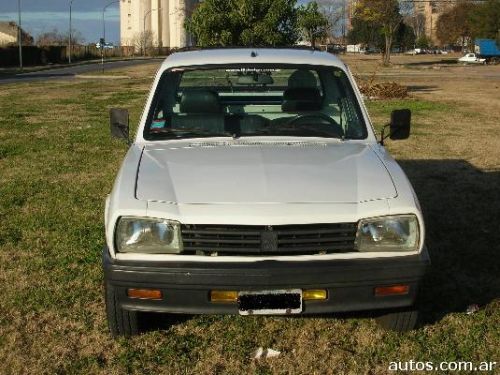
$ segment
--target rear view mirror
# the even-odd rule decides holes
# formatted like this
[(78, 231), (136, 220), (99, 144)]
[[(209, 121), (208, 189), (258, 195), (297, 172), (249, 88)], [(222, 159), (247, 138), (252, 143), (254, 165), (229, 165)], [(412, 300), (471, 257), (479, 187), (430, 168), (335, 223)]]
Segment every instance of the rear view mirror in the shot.
[(390, 130), (390, 139), (395, 140), (399, 140), (408, 139), (410, 135), (411, 113), (410, 109), (403, 109), (401, 110), (395, 110), (391, 113)]
[(112, 137), (127, 140), (129, 143), (129, 114), (127, 109), (114, 108), (110, 110), (110, 129)]

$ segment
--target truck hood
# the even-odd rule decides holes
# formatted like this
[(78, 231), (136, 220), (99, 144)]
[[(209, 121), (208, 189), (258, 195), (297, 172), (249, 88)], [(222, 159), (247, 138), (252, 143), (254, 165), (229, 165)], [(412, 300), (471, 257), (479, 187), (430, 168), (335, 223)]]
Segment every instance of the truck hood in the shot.
[(233, 140), (229, 141), (192, 142), (173, 145), (149, 145), (145, 147), (138, 168), (136, 192), (136, 198), (140, 200), (172, 203), (176, 204), (295, 203), (354, 203), (395, 197), (397, 192), (391, 177), (384, 165), (369, 145), (357, 143), (341, 142), (254, 142)]

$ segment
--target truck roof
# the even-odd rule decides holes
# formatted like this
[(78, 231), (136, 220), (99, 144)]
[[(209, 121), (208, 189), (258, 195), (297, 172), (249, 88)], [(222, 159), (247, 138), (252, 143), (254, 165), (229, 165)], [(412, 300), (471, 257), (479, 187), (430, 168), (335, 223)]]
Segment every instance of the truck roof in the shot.
[(330, 53), (312, 49), (296, 48), (215, 48), (178, 52), (174, 53), (167, 58), (162, 65), (162, 69), (166, 69), (174, 67), (178, 67), (208, 65), (245, 64), (277, 64), (318, 65), (331, 66), (345, 68), (345, 64), (337, 57)]

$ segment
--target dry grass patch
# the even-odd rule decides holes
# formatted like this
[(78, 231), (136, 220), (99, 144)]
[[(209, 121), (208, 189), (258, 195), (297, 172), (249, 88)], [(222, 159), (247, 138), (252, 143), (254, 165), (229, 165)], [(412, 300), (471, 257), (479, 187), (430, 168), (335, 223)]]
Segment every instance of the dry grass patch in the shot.
[[(410, 107), (414, 115), (413, 134), (409, 141), (387, 143), (390, 150), (400, 161), (417, 191), (424, 211), (433, 266), (422, 291), (423, 323), (417, 331), (401, 335), (380, 331), (371, 319), (358, 316), (345, 319), (337, 317), (291, 318), (219, 316), (184, 317), (173, 320), (163, 316), (156, 317), (161, 330), (153, 330), (132, 339), (112, 340), (107, 331), (104, 311), (100, 254), (103, 243), (103, 203), (126, 150), (125, 144), (110, 139), (107, 115), (109, 108), (117, 106), (130, 108), (132, 125), (137, 122), (152, 79), (157, 63), (126, 69), (131, 79), (106, 82), (104, 87), (100, 81), (63, 81), (3, 86), (0, 96), (0, 217), (0, 341), (0, 374), (125, 374), (301, 373), (306, 374), (387, 374), (389, 361), (500, 360), (500, 276), (498, 258), (500, 197), (499, 97), (495, 96), (497, 81), (487, 78), (469, 77), (459, 81), (445, 70), (439, 80), (419, 71), (417, 75), (386, 78), (411, 88), (410, 99), (368, 102), (370, 112), (378, 129), (387, 122), (391, 109)], [(250, 356), (260, 346), (282, 351), (278, 358), (255, 361)], [(412, 57), (395, 67), (379, 69), (384, 74), (419, 70), (402, 66), (405, 62), (418, 63), (419, 59)], [(377, 69), (377, 59), (350, 60), (369, 74)], [(482, 309), (474, 315), (465, 315), (465, 308), (472, 303), (478, 303)], [(474, 76), (484, 71), (468, 70)]]

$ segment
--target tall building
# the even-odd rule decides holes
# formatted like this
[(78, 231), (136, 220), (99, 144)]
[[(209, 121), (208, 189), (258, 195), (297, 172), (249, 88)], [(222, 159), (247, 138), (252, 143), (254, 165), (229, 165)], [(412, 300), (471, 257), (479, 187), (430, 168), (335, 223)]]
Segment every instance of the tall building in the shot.
[(437, 23), (440, 16), (456, 4), (457, 0), (450, 0), (442, 1), (436, 0), (438, 1), (420, 1), (414, 3), (416, 13), (423, 14), (425, 18), (425, 34), (430, 41), (434, 45), (438, 45), (439, 41), (437, 38)]
[[(456, 4), (457, 0), (417, 0), (413, 2), (414, 12), (423, 16), (423, 19), (425, 34), (432, 44), (439, 45), (436, 35), (437, 22), (441, 14), (448, 10)], [(346, 24), (347, 30), (351, 30), (352, 20), (356, 6), (359, 0), (342, 0), (346, 5)]]
[(190, 39), (185, 30), (184, 23), (187, 16), (191, 13), (198, 1), (198, 0), (120, 0), (121, 44), (125, 46), (136, 46), (146, 33), (151, 35), (151, 44), (155, 46), (162, 47), (178, 48), (190, 45)]
[(345, 6), (346, 18), (346, 27), (347, 31), (351, 30), (352, 28), (352, 20), (355, 14), (356, 7), (358, 0), (343, 0), (343, 6)]

